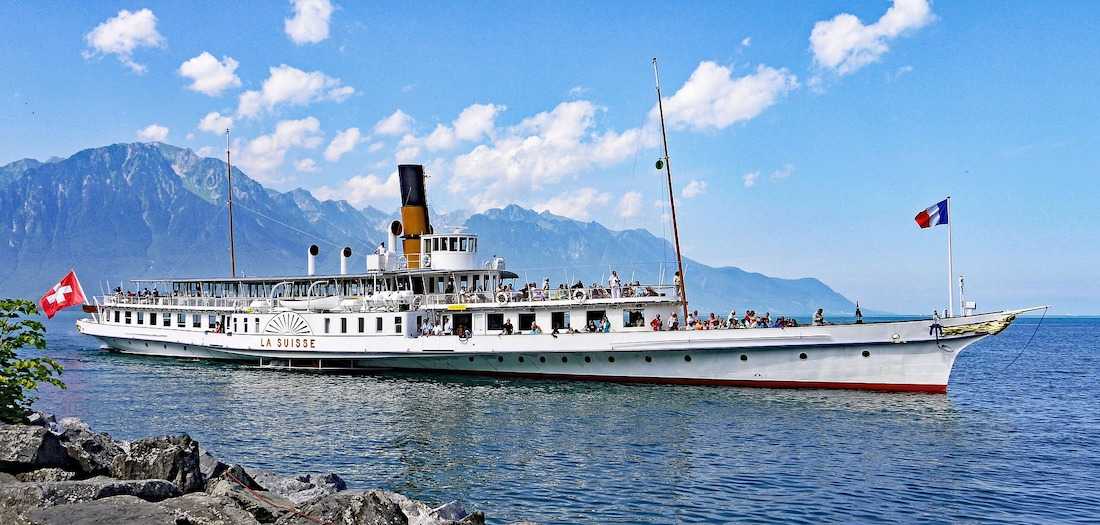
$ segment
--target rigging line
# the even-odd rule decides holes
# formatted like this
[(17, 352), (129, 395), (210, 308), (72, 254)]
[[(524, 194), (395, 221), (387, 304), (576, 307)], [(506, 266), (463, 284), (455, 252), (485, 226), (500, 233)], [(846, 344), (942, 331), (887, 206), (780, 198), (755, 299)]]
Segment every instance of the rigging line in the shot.
[[(305, 236), (309, 239), (315, 239), (319, 242), (328, 244), (338, 249), (343, 249), (341, 245), (319, 236), (315, 233), (307, 232), (278, 220), (250, 207), (238, 202), (234, 204), (263, 218), (273, 222)], [(369, 247), (371, 242), (353, 238), (353, 240)]]
[(1021, 349), (1010, 363), (1002, 369), (1002, 373), (1004, 372), (1013, 365), (1030, 345), (1037, 334), (1038, 330), (1046, 316), (1049, 306), (1048, 307), (1044, 307), (1044, 311), (1031, 336), (1025, 345)]

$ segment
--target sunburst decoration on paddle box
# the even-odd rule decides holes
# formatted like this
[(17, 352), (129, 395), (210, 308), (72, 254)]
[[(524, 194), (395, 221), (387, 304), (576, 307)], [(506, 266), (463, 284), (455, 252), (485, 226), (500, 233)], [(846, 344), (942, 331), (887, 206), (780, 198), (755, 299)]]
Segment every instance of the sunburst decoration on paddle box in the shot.
[(264, 332), (270, 334), (293, 335), (307, 335), (312, 333), (310, 326), (301, 316), (296, 313), (290, 312), (284, 312), (277, 315), (270, 320), (265, 327)]

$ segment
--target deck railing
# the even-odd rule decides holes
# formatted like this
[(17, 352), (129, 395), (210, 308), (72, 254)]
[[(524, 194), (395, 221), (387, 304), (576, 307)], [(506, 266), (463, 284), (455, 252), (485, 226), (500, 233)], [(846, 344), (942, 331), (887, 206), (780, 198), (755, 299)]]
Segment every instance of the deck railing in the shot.
[(424, 305), (482, 304), (487, 303), (506, 304), (516, 302), (545, 302), (550, 301), (573, 302), (586, 302), (592, 300), (613, 300), (617, 301), (675, 299), (676, 295), (675, 287), (670, 285), (654, 285), (650, 286), (624, 286), (614, 290), (608, 287), (576, 288), (528, 289), (496, 291), (472, 291), (449, 293), (433, 293), (423, 295)]

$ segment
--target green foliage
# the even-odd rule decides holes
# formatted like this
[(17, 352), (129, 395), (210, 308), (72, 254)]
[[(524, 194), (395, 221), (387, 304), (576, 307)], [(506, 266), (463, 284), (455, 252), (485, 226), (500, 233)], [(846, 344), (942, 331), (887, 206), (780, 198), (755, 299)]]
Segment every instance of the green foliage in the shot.
[(0, 299), (0, 421), (11, 423), (24, 422), (36, 397), (32, 395), (40, 383), (47, 383), (65, 389), (64, 383), (57, 377), (62, 373), (62, 367), (56, 360), (46, 357), (21, 358), (17, 353), (20, 349), (46, 349), (45, 324), (33, 318), (38, 315), (37, 305), (30, 301), (15, 299)]

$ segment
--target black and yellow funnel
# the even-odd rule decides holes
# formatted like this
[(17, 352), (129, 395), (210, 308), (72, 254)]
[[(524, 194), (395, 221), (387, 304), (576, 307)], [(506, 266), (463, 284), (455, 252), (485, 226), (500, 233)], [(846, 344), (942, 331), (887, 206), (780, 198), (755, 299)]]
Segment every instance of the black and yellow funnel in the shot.
[(420, 263), (419, 257), (421, 245), (420, 235), (431, 233), (431, 228), (426, 201), (425, 180), (424, 169), (422, 165), (398, 165), (398, 173), (402, 200), (401, 215), (401, 220), (403, 228), (403, 252), (406, 256), (409, 268), (420, 268)]

